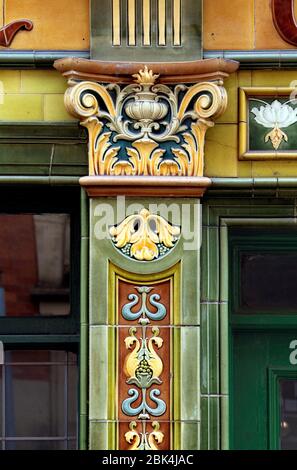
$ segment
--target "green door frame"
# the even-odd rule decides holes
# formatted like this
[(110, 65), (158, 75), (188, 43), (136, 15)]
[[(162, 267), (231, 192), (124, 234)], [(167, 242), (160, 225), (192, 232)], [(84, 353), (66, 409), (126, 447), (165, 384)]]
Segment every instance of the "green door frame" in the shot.
[[(229, 236), (228, 232), (231, 227), (239, 226), (242, 227), (254, 227), (258, 228), (263, 227), (284, 227), (289, 228), (290, 226), (296, 228), (296, 221), (292, 218), (265, 218), (261, 219), (251, 218), (246, 219), (236, 218), (221, 218), (221, 266), (228, 270), (227, 273), (225, 270), (223, 279), (228, 279), (227, 286), (225, 280), (221, 284), (221, 289), (223, 288), (224, 297), (228, 298), (228, 303), (229, 307), (232, 305), (232, 301), (229, 297), (229, 292), (230, 288), (229, 281)], [(229, 392), (229, 401), (232, 402), (232, 383), (233, 379), (232, 372), (233, 368), (232, 363), (232, 325), (230, 320), (230, 308), (228, 309), (228, 324), (227, 328), (228, 334), (228, 351), (222, 351), (221, 363), (222, 371), (228, 370)], [(257, 328), (266, 327), (263, 321), (263, 316), (261, 315), (258, 323), (254, 318), (249, 324), (245, 323), (246, 319), (242, 319), (241, 328)], [(228, 431), (228, 447), (229, 449), (233, 430), (232, 425), (233, 421), (231, 412), (231, 408), (228, 403), (229, 414)], [(276, 424), (274, 420), (270, 427), (270, 435), (272, 433), (273, 449), (277, 448), (275, 434)], [(296, 317), (290, 316), (286, 316), (286, 326), (296, 326)], [(276, 321), (267, 327), (269, 327), (279, 327), (279, 317), (276, 317)], [(226, 429), (227, 423), (222, 422), (222, 431)], [(225, 289), (229, 290), (226, 293)], [(226, 363), (229, 366), (226, 368)], [(274, 397), (274, 402), (277, 400)], [(240, 319), (236, 321), (241, 322)]]
[[(245, 227), (285, 227), (296, 226), (296, 208), (294, 199), (259, 199), (207, 199), (203, 205), (202, 268), (201, 303), (201, 449), (217, 449), (228, 450), (230, 446), (230, 411), (229, 411), (231, 375), (232, 368), (230, 351), (231, 341), (231, 330), (229, 320), (229, 254), (228, 246), (229, 240), (228, 233), (230, 227), (238, 226)], [(213, 327), (210, 323), (214, 314), (216, 308), (216, 321)]]

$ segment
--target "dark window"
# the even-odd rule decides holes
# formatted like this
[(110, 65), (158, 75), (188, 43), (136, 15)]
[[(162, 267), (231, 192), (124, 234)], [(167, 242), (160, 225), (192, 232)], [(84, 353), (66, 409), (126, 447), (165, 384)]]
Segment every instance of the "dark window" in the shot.
[(79, 331), (80, 195), (79, 188), (48, 188), (36, 186), (32, 189), (0, 189), (0, 256), (0, 340), (3, 344), (4, 352), (0, 366), (0, 450), (43, 450), (76, 449), (78, 445), (78, 372)]
[(297, 273), (297, 253), (280, 253), (251, 252), (247, 253), (243, 251), (240, 255), (241, 302), (241, 307), (246, 310), (263, 311), (267, 310), (274, 311), (284, 310), (297, 312), (297, 291), (296, 287)]
[(271, 314), (288, 315), (297, 313), (297, 290), (296, 286), (297, 274), (297, 231), (293, 229), (257, 229), (249, 228), (245, 229), (233, 228), (230, 232), (230, 243), (229, 247), (230, 255), (230, 294), (233, 314)]

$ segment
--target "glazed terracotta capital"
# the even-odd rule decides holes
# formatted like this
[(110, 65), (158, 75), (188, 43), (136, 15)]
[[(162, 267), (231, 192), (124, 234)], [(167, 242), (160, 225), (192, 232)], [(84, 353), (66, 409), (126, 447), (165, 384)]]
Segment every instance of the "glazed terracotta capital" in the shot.
[[(150, 188), (150, 194), (154, 194), (154, 180), (158, 181), (159, 186), (168, 190), (176, 187), (176, 195), (191, 193), (199, 197), (203, 194), (210, 182), (204, 175), (204, 148), (206, 132), (225, 111), (227, 106), (227, 94), (222, 81), (238, 68), (238, 62), (219, 59), (188, 62), (182, 64), (164, 63), (108, 63), (78, 59), (61, 59), (54, 66), (68, 78), (69, 87), (65, 94), (65, 105), (69, 113), (80, 120), (82, 126), (88, 128), (89, 140), (89, 177), (81, 178), (81, 184), (86, 187), (90, 195), (107, 193), (108, 184), (107, 180), (111, 177), (112, 185), (117, 191), (142, 195)], [(125, 184), (126, 178), (135, 179), (135, 184)]]

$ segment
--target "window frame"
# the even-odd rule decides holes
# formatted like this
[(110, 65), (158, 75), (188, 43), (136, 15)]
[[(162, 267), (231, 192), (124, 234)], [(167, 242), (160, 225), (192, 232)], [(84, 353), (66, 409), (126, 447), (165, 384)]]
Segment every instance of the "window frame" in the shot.
[(297, 252), (297, 231), (295, 227), (286, 228), (284, 227), (277, 230), (268, 232), (267, 227), (248, 227), (246, 228), (230, 227), (228, 240), (229, 248), (229, 283), (230, 313), (230, 321), (232, 325), (245, 328), (252, 328), (256, 327), (260, 329), (270, 327), (272, 328), (297, 326), (297, 312), (292, 312), (269, 310), (253, 311), (241, 308), (240, 301), (240, 287), (241, 283), (240, 274), (240, 253), (267, 253), (282, 252), (287, 253), (291, 251)]

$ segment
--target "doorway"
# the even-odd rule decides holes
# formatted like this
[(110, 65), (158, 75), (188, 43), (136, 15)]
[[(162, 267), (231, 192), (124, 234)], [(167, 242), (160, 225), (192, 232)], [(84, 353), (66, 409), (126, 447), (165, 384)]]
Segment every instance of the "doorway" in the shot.
[(230, 268), (229, 272), (230, 300), (229, 322), (230, 334), (230, 448), (238, 450), (254, 450), (277, 449), (288, 450), (297, 449), (297, 232), (295, 228), (238, 228), (230, 228), (229, 237)]

